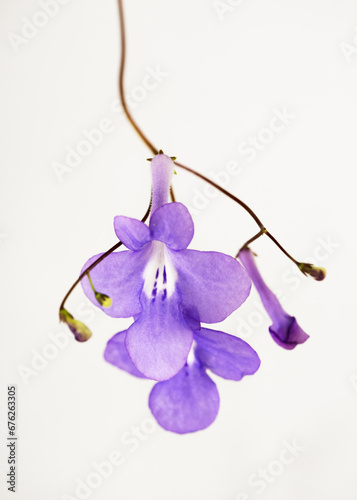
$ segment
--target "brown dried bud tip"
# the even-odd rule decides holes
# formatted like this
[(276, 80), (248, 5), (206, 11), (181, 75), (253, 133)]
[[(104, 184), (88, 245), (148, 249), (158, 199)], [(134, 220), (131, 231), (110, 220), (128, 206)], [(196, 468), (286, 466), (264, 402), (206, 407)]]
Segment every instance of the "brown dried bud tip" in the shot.
[(325, 279), (326, 275), (326, 271), (324, 268), (320, 267), (313, 266), (312, 264), (304, 263), (299, 263), (299, 268), (303, 274), (308, 275), (309, 275), (317, 281), (321, 281)]
[(79, 321), (74, 319), (74, 317), (64, 308), (60, 310), (60, 321), (66, 323), (70, 330), (74, 335), (75, 339), (79, 342), (84, 342), (88, 340), (92, 336), (92, 332), (88, 328), (86, 325)]

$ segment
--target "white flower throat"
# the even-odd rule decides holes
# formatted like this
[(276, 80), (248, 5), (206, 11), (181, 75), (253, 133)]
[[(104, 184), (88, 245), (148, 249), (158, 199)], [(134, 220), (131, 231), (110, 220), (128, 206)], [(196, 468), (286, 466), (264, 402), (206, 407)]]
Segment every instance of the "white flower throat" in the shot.
[(174, 292), (177, 279), (177, 273), (173, 265), (168, 251), (165, 244), (159, 241), (153, 241), (152, 244), (151, 254), (147, 266), (145, 267), (143, 275), (144, 279), (144, 285), (143, 290), (146, 296), (153, 301), (158, 300), (164, 300), (170, 297)]

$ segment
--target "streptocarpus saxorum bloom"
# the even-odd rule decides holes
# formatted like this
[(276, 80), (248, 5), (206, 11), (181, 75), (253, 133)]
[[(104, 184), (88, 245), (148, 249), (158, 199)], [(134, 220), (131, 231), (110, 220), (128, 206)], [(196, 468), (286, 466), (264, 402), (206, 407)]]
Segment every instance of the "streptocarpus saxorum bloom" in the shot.
[[(125, 347), (136, 369), (147, 378), (160, 381), (167, 380), (177, 374), (185, 365), (193, 340), (193, 331), (183, 315), (188, 316), (199, 322), (214, 323), (222, 321), (243, 303), (249, 295), (251, 282), (247, 272), (235, 259), (222, 253), (187, 250), (194, 233), (193, 221), (186, 207), (180, 203), (168, 203), (170, 182), (174, 171), (174, 165), (170, 157), (160, 153), (151, 160), (153, 184), (152, 213), (149, 226), (140, 221), (122, 216), (116, 217), (114, 221), (115, 233), (129, 250), (110, 254), (90, 272), (93, 283), (100, 291), (111, 298), (111, 307), (101, 307), (106, 314), (119, 318), (134, 317), (134, 322), (127, 331), (125, 337)], [(82, 285), (85, 293), (96, 306), (100, 308), (88, 278), (83, 278)], [(85, 264), (83, 271), (100, 256), (96, 255)]]
[[(193, 238), (193, 222), (186, 208), (180, 203), (168, 203), (170, 182), (174, 169), (172, 160), (157, 150), (135, 121), (127, 106), (124, 89), (125, 51), (125, 27), (122, 0), (119, 0), (119, 9), (122, 45), (119, 78), (119, 93), (124, 112), (130, 123), (143, 141), (156, 156), (152, 161), (153, 202), (149, 227), (144, 224), (150, 213), (150, 206), (141, 221), (117, 216), (114, 222), (115, 231), (120, 241), (104, 253), (91, 258), (62, 300), (59, 310), (60, 320), (66, 323), (78, 342), (84, 342), (91, 337), (91, 332), (82, 322), (75, 319), (64, 305), (77, 284), (81, 283), (86, 294), (92, 302), (110, 316), (120, 318), (134, 317), (134, 323), (124, 332), (120, 332), (109, 341), (105, 354), (106, 360), (136, 376), (158, 381), (151, 392), (149, 404), (154, 416), (164, 428), (179, 433), (191, 432), (207, 427), (214, 420), (218, 410), (219, 398), (215, 384), (206, 373), (207, 369), (225, 378), (237, 380), (256, 371), (260, 363), (258, 356), (245, 342), (222, 332), (201, 328), (201, 323), (215, 323), (223, 320), (243, 303), (249, 294), (251, 285), (250, 275), (273, 322), (269, 330), (275, 342), (288, 350), (307, 340), (308, 336), (299, 326), (294, 318), (286, 313), (275, 296), (264, 283), (256, 267), (248, 245), (263, 235), (268, 236), (299, 269), (305, 275), (322, 282), (326, 275), (325, 269), (297, 260), (287, 252), (248, 205), (232, 193), (194, 169), (176, 161), (177, 166), (205, 181), (239, 205), (251, 216), (259, 227), (259, 232), (245, 243), (239, 256), (245, 268), (229, 256), (215, 252), (200, 252), (186, 249)], [(129, 250), (112, 253), (123, 243)]]
[[(216, 418), (219, 408), (219, 395), (216, 385), (205, 371), (208, 369), (223, 378), (236, 381), (241, 380), (243, 376), (254, 374), (260, 366), (260, 360), (256, 352), (244, 341), (229, 334), (200, 327), (200, 323), (186, 317), (188, 323), (194, 331), (194, 341), (187, 361), (182, 369), (173, 377), (169, 380), (156, 383), (150, 394), (149, 405), (154, 416), (158, 422), (164, 429), (181, 434), (201, 430), (209, 426)], [(138, 377), (142, 377), (132, 362), (125, 348), (125, 339), (126, 331), (117, 333), (108, 343), (103, 357), (110, 363)]]
[(269, 331), (272, 337), (279, 346), (289, 350), (294, 349), (297, 345), (305, 342), (309, 337), (298, 324), (295, 318), (286, 313), (282, 307), (278, 299), (268, 287), (263, 280), (256, 266), (252, 252), (247, 248), (243, 248), (239, 253), (238, 257), (248, 272), (259, 294), (264, 307), (274, 323), (269, 327)]

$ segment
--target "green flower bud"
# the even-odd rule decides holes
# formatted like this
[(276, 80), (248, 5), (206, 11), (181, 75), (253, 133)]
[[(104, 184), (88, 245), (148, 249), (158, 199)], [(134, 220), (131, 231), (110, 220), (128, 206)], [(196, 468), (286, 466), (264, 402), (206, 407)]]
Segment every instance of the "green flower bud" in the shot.
[(96, 299), (100, 305), (107, 308), (111, 306), (112, 302), (111, 298), (108, 296), (99, 292), (95, 292), (95, 295)]
[(299, 268), (303, 274), (308, 275), (309, 275), (317, 281), (321, 281), (325, 279), (326, 275), (326, 271), (324, 268), (320, 267), (313, 266), (312, 264), (306, 263), (299, 263)]
[(92, 335), (92, 333), (85, 324), (75, 319), (65, 308), (60, 310), (60, 321), (66, 323), (70, 330), (74, 335), (75, 339), (79, 342), (84, 342), (88, 340)]

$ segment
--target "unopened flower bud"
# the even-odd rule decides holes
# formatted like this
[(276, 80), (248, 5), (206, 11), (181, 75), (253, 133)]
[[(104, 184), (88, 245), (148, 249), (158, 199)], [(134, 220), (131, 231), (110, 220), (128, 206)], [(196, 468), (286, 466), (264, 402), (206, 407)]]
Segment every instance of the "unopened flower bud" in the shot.
[(269, 331), (274, 341), (280, 346), (288, 350), (294, 349), (297, 345), (302, 344), (308, 340), (309, 336), (299, 325), (295, 317), (287, 313), (282, 307), (278, 299), (265, 283), (255, 263), (253, 255), (249, 248), (243, 248), (239, 253), (239, 258), (246, 269), (256, 288), (260, 296), (263, 306), (272, 320), (273, 324), (269, 327)]
[(303, 274), (308, 275), (309, 275), (317, 281), (321, 281), (325, 279), (326, 275), (326, 271), (324, 268), (320, 267), (313, 266), (312, 264), (306, 263), (299, 263), (299, 268)]
[(111, 306), (112, 302), (111, 298), (105, 294), (99, 293), (101, 292), (96, 292), (95, 295), (96, 299), (100, 305), (107, 308)]
[(79, 342), (84, 342), (88, 340), (92, 335), (92, 333), (85, 324), (75, 319), (65, 308), (60, 310), (60, 320), (65, 323), (66, 323), (70, 330), (74, 335), (75, 339)]

